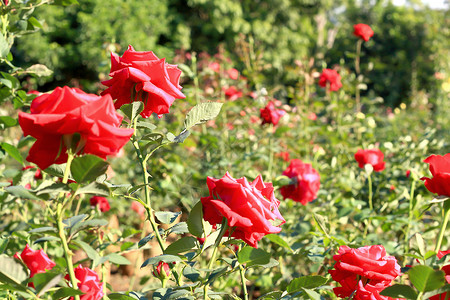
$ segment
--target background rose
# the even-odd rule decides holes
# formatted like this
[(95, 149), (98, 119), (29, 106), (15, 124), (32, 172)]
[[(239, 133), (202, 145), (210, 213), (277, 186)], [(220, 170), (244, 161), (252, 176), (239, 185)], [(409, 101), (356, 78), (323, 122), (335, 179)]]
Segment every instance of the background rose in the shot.
[(51, 270), (56, 265), (46, 254), (42, 249), (38, 250), (34, 250), (30, 248), (28, 244), (21, 253), (22, 254), (16, 253), (15, 256), (17, 259), (21, 259), (23, 261), (30, 271), (30, 278), (34, 276), (35, 274), (39, 273), (43, 273), (48, 270)]
[[(103, 290), (103, 286), (99, 279), (99, 278), (96, 272), (86, 267), (81, 267), (83, 266), (79, 265), (74, 269), (75, 276), (78, 281), (77, 285), (79, 290), (83, 292), (84, 294), (80, 296), (80, 300), (100, 300), (104, 295)], [(64, 279), (69, 280), (69, 275), (66, 275)]]
[(98, 205), (101, 212), (105, 212), (110, 210), (110, 205), (108, 201), (105, 197), (98, 196), (94, 196), (90, 198), (90, 205), (92, 206), (96, 206)]
[(299, 159), (293, 159), (287, 168), (282, 174), (290, 178), (294, 179), (295, 183), (285, 186), (281, 187), (280, 191), (285, 200), (288, 198), (301, 203), (305, 205), (309, 202), (313, 201), (317, 196), (320, 186), (320, 176), (318, 172), (313, 168), (311, 164), (304, 163)]
[(277, 125), (281, 117), (286, 114), (286, 111), (285, 111), (281, 109), (276, 109), (273, 101), (269, 101), (265, 108), (260, 109), (260, 116), (262, 120), (262, 124), (260, 125), (269, 124), (273, 124), (274, 126)]
[(329, 83), (329, 90), (332, 91), (337, 91), (342, 87), (341, 78), (341, 77), (336, 70), (328, 69), (324, 69), (321, 74), (319, 78), (319, 86), (323, 87), (327, 87), (327, 83)]
[(110, 75), (112, 79), (101, 82), (109, 88), (101, 93), (103, 95), (110, 94), (115, 101), (115, 106), (118, 110), (122, 105), (135, 101), (143, 101), (145, 106), (141, 114), (145, 118), (149, 117), (153, 112), (159, 115), (169, 113), (169, 109), (175, 99), (182, 99), (186, 97), (181, 91), (181, 87), (179, 83), (181, 72), (176, 65), (171, 65), (165, 62), (165, 59), (160, 59), (151, 51), (136, 51), (130, 44), (121, 58), (117, 54), (111, 53), (111, 68)]
[(356, 249), (349, 248), (348, 246), (341, 246), (338, 251), (338, 254), (332, 257), (336, 262), (334, 269), (329, 271), (334, 281), (335, 280), (342, 286), (332, 289), (338, 297), (349, 297), (355, 292), (360, 295), (361, 299), (373, 299), (367, 296), (367, 293), (372, 294), (375, 299), (388, 299), (388, 297), (379, 296), (379, 292), (391, 284), (392, 280), (401, 274), (399, 266), (394, 256), (387, 256), (384, 247), (380, 245), (367, 246)]
[(281, 231), (279, 227), (272, 225), (271, 221), (279, 221), (282, 225), (285, 221), (278, 210), (280, 202), (275, 198), (272, 183), (264, 183), (261, 174), (250, 184), (245, 177), (237, 179), (233, 179), (228, 172), (222, 178), (218, 179), (208, 177), (207, 180), (210, 196), (201, 198), (204, 219), (213, 225), (222, 223), (223, 216), (227, 219), (229, 227), (235, 227), (231, 229), (231, 236), (242, 240), (251, 246), (257, 248), (257, 243), (265, 234), (277, 233)]
[(443, 156), (437, 155), (431, 155), (423, 161), (429, 165), (429, 169), (433, 177), (432, 178), (424, 177), (420, 179), (426, 182), (424, 182), (426, 188), (431, 192), (439, 195), (444, 196), (450, 197), (450, 153), (448, 153)]
[(358, 37), (359, 37), (365, 41), (367, 42), (374, 34), (374, 33), (370, 26), (366, 24), (360, 24), (362, 23), (353, 25), (354, 29), (354, 30), (353, 34)]
[(111, 97), (108, 95), (101, 97), (91, 94), (87, 94), (76, 88), (58, 87), (50, 94), (44, 94), (34, 99), (31, 104), (30, 113), (19, 112), (19, 123), (26, 137), (30, 135), (37, 139), (29, 152), (27, 160), (36, 164), (41, 169), (45, 169), (52, 164), (59, 164), (67, 161), (67, 148), (63, 141), (63, 136), (69, 137), (76, 133), (80, 134), (81, 138), (78, 144), (77, 153), (93, 154), (106, 160), (106, 155), (115, 155), (127, 142), (133, 133), (133, 129), (125, 129), (119, 128), (123, 117), (115, 111)]
[(385, 169), (384, 154), (378, 149), (366, 149), (368, 150), (359, 149), (355, 155), (354, 154), (355, 159), (358, 163), (359, 167), (363, 169), (366, 164), (369, 164), (373, 166), (374, 171), (378, 172), (383, 170)]

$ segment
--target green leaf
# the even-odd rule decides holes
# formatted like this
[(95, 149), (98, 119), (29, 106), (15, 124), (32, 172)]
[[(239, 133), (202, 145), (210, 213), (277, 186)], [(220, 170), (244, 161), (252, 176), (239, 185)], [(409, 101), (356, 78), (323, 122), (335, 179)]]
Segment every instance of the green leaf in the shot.
[(63, 164), (54, 164), (48, 167), (47, 169), (43, 170), (46, 173), (56, 177), (63, 178), (66, 165), (65, 163)]
[(31, 73), (39, 77), (43, 77), (52, 75), (53, 73), (53, 71), (47, 68), (45, 65), (41, 64), (35, 64), (26, 69), (26, 72)]
[(423, 299), (428, 299), (433, 296), (448, 292), (450, 292), (450, 284), (446, 284), (444, 287), (428, 292), (424, 293), (423, 295)]
[(155, 265), (162, 261), (167, 263), (180, 262), (182, 261), (180, 257), (174, 255), (164, 254), (162, 255), (161, 255), (147, 259), (141, 266), (141, 268), (143, 268), (149, 265)]
[[(408, 285), (399, 284), (395, 284), (391, 286), (389, 286), (382, 291), (381, 290), (380, 295), (387, 296), (393, 298), (415, 299), (417, 299), (417, 294), (413, 288)], [(427, 298), (429, 297), (425, 298), (423, 299), (429, 299)]]
[(189, 231), (186, 222), (181, 222), (176, 224), (167, 230), (168, 233), (182, 234), (190, 232)]
[(21, 164), (23, 165), (24, 161), (23, 158), (17, 148), (12, 145), (5, 142), (1, 142), (3, 143), (0, 143), (0, 147), (4, 150), (13, 158)]
[(303, 291), (307, 294), (309, 299), (314, 300), (320, 300), (321, 298), (319, 294), (315, 291), (308, 289), (304, 288)]
[(196, 247), (197, 243), (195, 238), (191, 236), (186, 236), (188, 237), (183, 237), (180, 239), (174, 242), (167, 247), (164, 252), (166, 254), (176, 254), (189, 251)]
[(188, 113), (184, 122), (184, 130), (188, 130), (194, 126), (204, 123), (209, 120), (216, 118), (220, 111), (223, 103), (213, 102), (208, 102), (204, 103), (201, 103), (194, 106)]
[(86, 214), (80, 214), (82, 215), (73, 216), (67, 219), (63, 220), (63, 223), (67, 225), (67, 227), (71, 228), (88, 217), (88, 215)]
[(187, 222), (187, 225), (190, 233), (195, 236), (199, 237), (203, 237), (204, 232), (203, 225), (203, 212), (202, 205), (201, 201), (198, 201), (193, 207), (189, 214)]
[(146, 244), (152, 239), (153, 239), (155, 235), (156, 234), (152, 233), (148, 235), (142, 239), (138, 242), (138, 248), (140, 248), (144, 246)]
[[(27, 280), (29, 276), (27, 271), (24, 265), (14, 258), (3, 254), (0, 257), (0, 281), (10, 284), (22, 286), (26, 280)], [(25, 291), (27, 289), (24, 287)]]
[(190, 134), (190, 131), (188, 130), (183, 130), (181, 133), (174, 138), (173, 142), (178, 143), (183, 143)]
[(92, 194), (100, 196), (108, 196), (110, 195), (110, 191), (108, 187), (104, 184), (96, 182), (92, 182), (92, 183), (80, 188), (76, 191), (76, 195), (85, 194)]
[(257, 299), (257, 300), (270, 299), (280, 299), (283, 293), (282, 291), (272, 291), (266, 294), (265, 294)]
[(85, 228), (97, 227), (104, 226), (108, 225), (108, 221), (103, 219), (90, 219), (92, 220), (88, 220), (81, 222), (80, 222), (74, 225), (70, 228), (70, 233), (72, 236), (72, 234), (81, 230)]
[(148, 122), (149, 121), (138, 121), (137, 124), (137, 128), (150, 129), (148, 130), (152, 131), (157, 128), (157, 126), (153, 124)]
[(226, 266), (215, 269), (212, 273), (211, 271), (211, 273), (208, 277), (207, 283), (205, 284), (209, 284), (216, 280), (216, 279), (222, 275), (227, 271), (228, 267)]
[(56, 228), (49, 226), (43, 226), (45, 227), (40, 227), (30, 230), (29, 233), (39, 233), (53, 231), (51, 232), (56, 232), (57, 230)]
[(287, 287), (287, 291), (290, 293), (294, 293), (302, 290), (303, 289), (309, 289), (316, 288), (323, 285), (327, 282), (327, 279), (324, 277), (316, 275), (313, 275), (309, 276), (303, 276), (292, 280)]
[(434, 290), (440, 288), (445, 285), (446, 281), (444, 272), (440, 270), (436, 271), (430, 267), (423, 265), (419, 265), (412, 268), (408, 271), (409, 279), (414, 286), (421, 292), (425, 292)]
[(63, 277), (63, 275), (58, 273), (48, 272), (44, 272), (46, 273), (41, 273), (35, 274), (31, 280), (34, 284), (37, 294), (38, 297), (43, 294), (50, 289), (54, 287), (59, 284), (59, 283)]
[(8, 41), (3, 34), (0, 34), (0, 58), (6, 58), (10, 51), (11, 44)]
[(88, 257), (93, 261), (93, 268), (95, 268), (97, 266), (100, 261), (100, 257), (97, 251), (88, 244), (84, 242), (79, 240), (75, 240), (74, 242), (78, 244), (85, 252)]
[(315, 213), (313, 213), (314, 220), (315, 220), (318, 226), (320, 231), (328, 237), (329, 237), (327, 225), (326, 227), (326, 217), (323, 216)]
[(292, 250), (289, 245), (286, 241), (282, 239), (282, 237), (276, 234), (269, 234), (264, 237), (268, 239), (272, 242), (287, 249), (291, 252), (292, 252)]
[(65, 184), (57, 182), (58, 183), (54, 183), (49, 186), (44, 187), (41, 189), (37, 190), (36, 195), (46, 194), (64, 192), (71, 192), (71, 189)]
[(104, 257), (112, 263), (119, 265), (128, 265), (132, 263), (129, 260), (123, 256), (116, 253), (111, 253), (107, 255)]
[(95, 179), (101, 175), (105, 174), (109, 165), (106, 161), (96, 156), (92, 155), (85, 155), (80, 157), (76, 157), (72, 162), (71, 167), (71, 172), (73, 177), (77, 183), (82, 183), (86, 182), (95, 181)]
[(79, 290), (68, 287), (64, 287), (60, 288), (53, 294), (52, 299), (54, 300), (58, 300), (69, 297), (70, 296), (81, 295), (84, 293)]
[(36, 196), (28, 190), (26, 189), (22, 186), (9, 186), (11, 187), (6, 187), (5, 190), (10, 194), (11, 194), (16, 197), (24, 199), (38, 200), (42, 200), (42, 199)]
[(40, 28), (42, 29), (43, 27), (41, 23), (34, 17), (30, 17), (28, 20), (28, 21), (31, 25), (35, 27)]
[(190, 280), (190, 281), (195, 282), (199, 280), (200, 276), (200, 272), (192, 266), (188, 265), (183, 269), (183, 271), (182, 272), (184, 276)]
[(127, 104), (121, 106), (120, 110), (132, 121), (143, 111), (144, 107), (144, 103), (140, 101), (134, 101), (133, 103)]
[(419, 252), (422, 256), (422, 257), (426, 254), (425, 245), (423, 238), (420, 233), (416, 233), (415, 236), (418, 248), (419, 248)]
[(176, 212), (162, 211), (159, 211), (155, 212), (155, 214), (156, 218), (162, 223), (166, 224), (170, 224), (174, 222), (181, 213), (182, 212)]
[(8, 116), (0, 116), (0, 124), (3, 124), (5, 129), (6, 128), (16, 126), (18, 123), (17, 119), (12, 118)]
[(55, 236), (45, 236), (40, 238), (36, 240), (35, 240), (33, 244), (37, 244), (46, 242), (51, 241), (60, 241), (60, 238)]
[(271, 255), (263, 250), (262, 249), (258, 249), (248, 246), (246, 246), (239, 251), (238, 256), (238, 260), (240, 264), (246, 264), (247, 268), (253, 265), (262, 265), (266, 264), (270, 262)]

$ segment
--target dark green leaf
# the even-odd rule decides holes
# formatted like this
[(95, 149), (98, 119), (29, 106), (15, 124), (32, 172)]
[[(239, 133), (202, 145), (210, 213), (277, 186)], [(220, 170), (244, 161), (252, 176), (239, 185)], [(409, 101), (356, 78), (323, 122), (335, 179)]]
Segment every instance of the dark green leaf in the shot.
[(63, 220), (63, 223), (67, 225), (67, 227), (72, 228), (73, 226), (87, 218), (89, 216), (86, 214), (82, 214), (80, 215), (74, 216), (67, 219)]
[(183, 130), (180, 134), (175, 137), (173, 141), (176, 143), (183, 143), (190, 134), (190, 131), (188, 130)]
[(76, 232), (80, 231), (82, 229), (87, 228), (104, 226), (108, 225), (108, 221), (103, 219), (90, 219), (92, 220), (87, 220), (83, 222), (80, 222), (76, 224), (70, 228), (70, 233), (71, 235)]
[(48, 226), (43, 226), (45, 227), (40, 227), (30, 230), (29, 233), (39, 233), (52, 231), (55, 232), (58, 230), (56, 228)]
[(189, 265), (187, 265), (183, 270), (182, 272), (184, 276), (190, 280), (190, 281), (195, 282), (199, 280), (200, 276), (200, 272), (196, 269), (193, 267)]
[(18, 123), (17, 119), (12, 118), (8, 116), (0, 116), (0, 124), (3, 124), (5, 129), (6, 128), (16, 126)]
[(269, 234), (264, 237), (270, 240), (270, 241), (287, 249), (291, 252), (292, 252), (292, 250), (289, 245), (280, 235), (274, 234)]
[(208, 278), (207, 283), (208, 284), (210, 284), (227, 271), (228, 267), (226, 266), (215, 269), (213, 272), (212, 271)]
[(51, 236), (44, 236), (46, 237), (37, 238), (39, 239), (35, 240), (33, 244), (37, 244), (50, 241), (60, 241), (60, 238), (59, 237)]
[(193, 207), (189, 214), (187, 222), (187, 225), (190, 233), (195, 236), (199, 237), (203, 237), (204, 232), (203, 225), (203, 214), (202, 205), (201, 201), (198, 201)]
[(176, 224), (169, 229), (168, 230), (169, 233), (182, 234), (187, 233), (189, 232), (188, 227), (186, 223), (187, 222), (181, 222)]
[(47, 194), (52, 193), (67, 192), (71, 192), (71, 189), (65, 184), (57, 182), (38, 190), (37, 189), (36, 195)]
[(63, 164), (54, 164), (43, 171), (47, 173), (48, 174), (61, 178), (63, 178), (66, 165), (65, 163)]
[(80, 188), (76, 190), (76, 195), (83, 194), (92, 194), (100, 196), (108, 196), (110, 195), (110, 191), (107, 185), (100, 183), (94, 181), (94, 182), (91, 183), (85, 186)]
[(106, 172), (109, 165), (106, 161), (94, 155), (85, 155), (80, 157), (76, 157), (72, 162), (71, 167), (71, 172), (73, 177), (77, 183), (81, 183), (93, 181), (98, 177)]
[(108, 295), (108, 298), (111, 300), (136, 300), (136, 298), (129, 296), (125, 294), (116, 293), (112, 293)]
[(63, 298), (70, 297), (68, 296), (82, 295), (83, 293), (79, 290), (74, 289), (69, 287), (61, 287), (63, 288), (59, 288), (53, 295), (52, 299), (55, 300), (59, 300)]
[(142, 239), (138, 242), (138, 247), (140, 248), (144, 246), (146, 244), (152, 239), (153, 239), (155, 235), (156, 234), (152, 233), (148, 235)]
[(174, 242), (167, 247), (164, 252), (166, 254), (177, 254), (191, 250), (196, 247), (196, 240), (195, 238), (191, 236), (186, 236), (188, 237), (183, 237), (180, 239)]
[(3, 282), (15, 285), (21, 285), (27, 280), (29, 276), (27, 271), (23, 264), (22, 265), (19, 261), (12, 257), (7, 256), (2, 254), (0, 257), (0, 281)]
[(141, 268), (143, 268), (149, 265), (156, 265), (161, 261), (168, 263), (179, 262), (181, 262), (182, 261), (180, 257), (174, 255), (164, 254), (162, 255), (161, 255), (147, 259), (141, 266)]
[(444, 287), (428, 292), (424, 293), (423, 298), (424, 299), (428, 299), (433, 296), (448, 292), (450, 292), (450, 284), (446, 284)]
[(120, 110), (132, 121), (143, 111), (144, 107), (144, 103), (140, 101), (134, 101), (133, 103), (127, 104), (121, 106)]
[[(396, 285), (389, 286), (382, 291), (381, 290), (380, 295), (387, 296), (393, 298), (415, 299), (417, 299), (417, 294), (413, 288), (408, 285), (398, 284), (394, 284)], [(424, 299), (428, 299), (428, 296), (427, 298)]]
[(287, 287), (287, 291), (290, 293), (294, 293), (302, 290), (303, 289), (313, 289), (325, 284), (328, 281), (325, 277), (313, 275), (311, 276), (303, 276), (292, 280)]
[(54, 287), (60, 282), (63, 277), (63, 275), (58, 273), (48, 272), (44, 272), (46, 273), (39, 273), (34, 275), (31, 280), (34, 284), (38, 297), (43, 294), (50, 289)]

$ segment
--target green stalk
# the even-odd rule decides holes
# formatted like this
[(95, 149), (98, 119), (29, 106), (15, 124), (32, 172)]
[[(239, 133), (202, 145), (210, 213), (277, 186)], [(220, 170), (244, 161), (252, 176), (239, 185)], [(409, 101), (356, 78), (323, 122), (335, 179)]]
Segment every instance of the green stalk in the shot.
[(445, 231), (449, 220), (450, 214), (450, 201), (448, 200), (443, 203), (443, 209), (444, 213), (443, 220), (439, 233), (438, 239), (435, 248), (435, 252), (438, 252), (440, 249)]
[(404, 244), (405, 246), (405, 253), (408, 253), (409, 251), (409, 238), (411, 227), (413, 212), (414, 206), (413, 208), (413, 203), (415, 188), (415, 180), (413, 179), (410, 192), (409, 207), (409, 212), (407, 228), (405, 234)]
[(373, 194), (372, 196), (373, 191), (372, 190), (372, 185), (371, 174), (372, 173), (368, 174), (369, 193), (369, 207), (372, 212), (373, 210)]
[[(227, 220), (228, 219), (224, 218), (223, 219), (220, 231), (218, 236), (215, 242), (213, 252), (210, 260), (208, 265), (208, 269), (212, 269), (213, 266), (216, 259), (215, 260), (218, 250), (218, 248), (225, 233), (228, 228)], [(211, 299), (207, 296), (208, 290), (208, 286), (205, 282), (205, 284), (203, 288), (204, 293), (203, 298), (204, 300)]]
[(356, 82), (356, 87), (355, 98), (356, 104), (355, 102), (356, 107), (356, 111), (359, 112), (360, 110), (360, 94), (359, 83), (360, 65), (360, 57), (362, 41), (360, 38), (357, 43), (356, 55), (355, 60)]
[(273, 151), (273, 131), (274, 127), (273, 124), (270, 124), (269, 141), (269, 158), (268, 171), (267, 180), (270, 181), (272, 181), (271, 180), (273, 161), (274, 152)]
[[(248, 300), (248, 293), (246, 283), (245, 273), (245, 269), (240, 263), (239, 268), (240, 275), (241, 281), (242, 291), (244, 294), (244, 300)], [(239, 251), (241, 250), (242, 246), (241, 244), (239, 247)]]
[[(61, 194), (58, 198), (57, 208), (56, 215), (58, 232), (64, 251), (64, 255), (66, 262), (69, 275), (72, 286), (72, 288), (77, 289), (77, 280), (75, 276), (73, 264), (72, 259), (73, 254), (69, 248), (67, 240), (64, 229), (65, 226), (63, 222), (64, 212), (65, 199), (60, 200)], [(64, 173), (63, 180), (62, 183), (67, 184), (70, 171), (70, 167), (72, 162), (74, 158), (74, 154), (69, 151), (68, 156), (66, 167)], [(75, 295), (75, 300), (80, 300), (79, 295)]]

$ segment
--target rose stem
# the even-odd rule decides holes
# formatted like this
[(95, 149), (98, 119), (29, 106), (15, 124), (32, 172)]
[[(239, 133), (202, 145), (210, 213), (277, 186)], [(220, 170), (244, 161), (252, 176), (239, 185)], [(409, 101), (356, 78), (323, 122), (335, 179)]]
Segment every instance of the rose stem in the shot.
[(355, 103), (356, 107), (356, 112), (360, 112), (360, 94), (359, 83), (360, 65), (360, 57), (362, 41), (360, 38), (357, 43), (356, 52), (355, 62), (356, 80)]
[[(212, 255), (208, 265), (208, 269), (212, 268), (214, 264), (216, 255), (217, 255), (218, 248), (225, 233), (228, 228), (227, 220), (228, 219), (224, 218), (223, 219), (220, 231), (218, 236), (216, 239)], [(210, 298), (207, 296), (208, 290), (208, 284), (205, 283), (204, 288), (203, 286), (204, 292), (204, 294), (203, 299), (206, 300)]]
[(440, 249), (445, 231), (449, 220), (450, 214), (450, 201), (448, 200), (446, 201), (444, 201), (443, 206), (444, 213), (443, 220), (440, 230), (438, 238), (435, 249), (435, 252), (438, 252)]
[(413, 208), (413, 203), (415, 188), (415, 180), (413, 179), (411, 186), (409, 204), (409, 214), (407, 228), (405, 233), (405, 237), (404, 242), (405, 248), (404, 252), (407, 253), (409, 252), (409, 238), (412, 220), (413, 211), (414, 207)]
[[(59, 198), (65, 194), (60, 193), (59, 197), (58, 195), (56, 217), (59, 236), (63, 246), (64, 254), (71, 283), (72, 284), (72, 288), (77, 289), (77, 280), (75, 276), (72, 259), (72, 253), (69, 249), (66, 236), (64, 230), (64, 225), (63, 221), (64, 212), (65, 198), (63, 198), (61, 203)], [(68, 157), (62, 183), (67, 184), (70, 171), (70, 167), (72, 162), (74, 158), (74, 154), (69, 150), (68, 153)], [(75, 300), (80, 300), (79, 295), (75, 295)]]
[[(245, 273), (245, 269), (240, 263), (239, 265), (241, 281), (242, 290), (244, 294), (244, 300), (248, 300), (248, 293), (246, 283)], [(240, 251), (242, 247), (242, 243), (239, 247), (239, 251)]]

